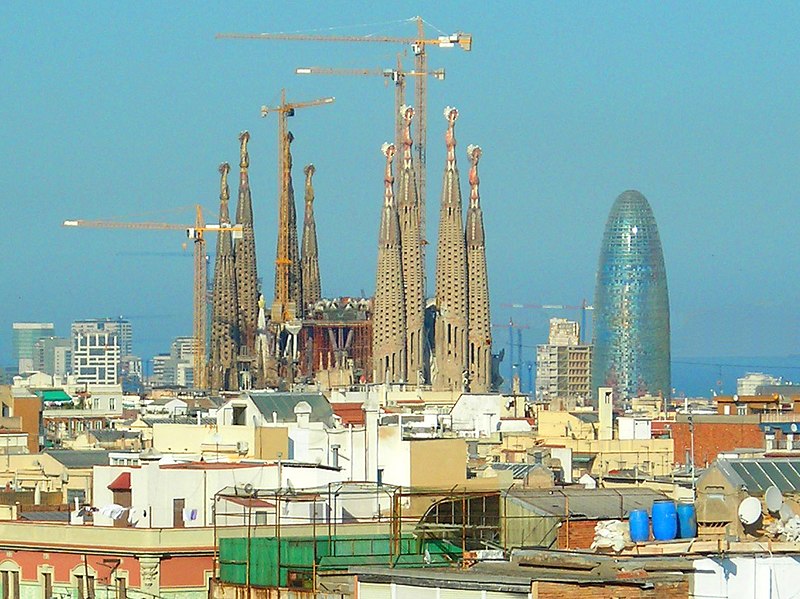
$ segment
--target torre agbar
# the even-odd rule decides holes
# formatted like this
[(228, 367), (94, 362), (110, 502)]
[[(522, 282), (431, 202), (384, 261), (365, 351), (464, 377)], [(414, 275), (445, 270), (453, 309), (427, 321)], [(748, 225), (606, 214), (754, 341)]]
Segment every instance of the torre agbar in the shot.
[(594, 305), (594, 327), (593, 390), (605, 386), (613, 388), (615, 405), (620, 406), (631, 398), (648, 394), (668, 397), (670, 393), (670, 340), (669, 303), (665, 265), (656, 222), (651, 208), (645, 197), (637, 191), (626, 191), (616, 199), (607, 221), (599, 259)]

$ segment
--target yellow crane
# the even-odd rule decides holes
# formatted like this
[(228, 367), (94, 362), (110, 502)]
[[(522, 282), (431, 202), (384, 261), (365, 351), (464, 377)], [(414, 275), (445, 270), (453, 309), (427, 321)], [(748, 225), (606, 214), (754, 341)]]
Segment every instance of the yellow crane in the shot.
[[(421, 73), (427, 72), (427, 47), (451, 48), (457, 46), (466, 51), (472, 50), (472, 34), (459, 32), (434, 38), (425, 38), (424, 23), (423, 17), (417, 16), (412, 19), (417, 25), (417, 35), (413, 37), (402, 37), (370, 35), (366, 36), (354, 36), (276, 33), (217, 33), (216, 39), (240, 39), (358, 43), (383, 43), (400, 44), (410, 46), (415, 57), (415, 71)], [(427, 107), (427, 77), (417, 77), (415, 87), (415, 111), (418, 118), (418, 129), (417, 152), (419, 167), (418, 177), (421, 224), (421, 230), (425, 231), (426, 197)]]
[(241, 226), (224, 224), (205, 224), (201, 205), (195, 205), (195, 223), (190, 225), (156, 222), (126, 222), (103, 220), (64, 220), (63, 227), (79, 227), (146, 230), (180, 230), (185, 232), (187, 237), (194, 242), (193, 336), (195, 340), (195, 351), (193, 375), (195, 388), (207, 389), (206, 355), (207, 315), (207, 299), (206, 295), (207, 285), (206, 262), (207, 258), (205, 236), (205, 232), (217, 232), (223, 229), (229, 230), (233, 233), (241, 232)]
[(283, 323), (294, 320), (298, 314), (300, 298), (292, 298), (294, 286), (299, 290), (299, 281), (290, 284), (290, 267), (298, 267), (290, 257), (289, 188), (289, 146), (288, 117), (294, 116), (296, 109), (318, 106), (333, 103), (335, 99), (331, 97), (302, 102), (286, 102), (286, 89), (281, 89), (281, 104), (275, 107), (261, 106), (261, 116), (265, 117), (272, 113), (278, 113), (278, 173), (279, 195), (278, 248), (276, 259), (275, 299), (271, 311), (272, 322)]
[(429, 76), (439, 80), (445, 80), (445, 69), (439, 69), (427, 72), (420, 72), (415, 70), (407, 71), (402, 68), (400, 57), (398, 55), (397, 66), (393, 69), (356, 69), (328, 68), (316, 66), (295, 68), (295, 73), (299, 75), (326, 75), (349, 76), (381, 76), (387, 81), (391, 80), (395, 85), (395, 103), (394, 107), (395, 123), (395, 139), (397, 148), (402, 148), (402, 138), (403, 120), (400, 113), (401, 109), (405, 102), (406, 77), (424, 77)]

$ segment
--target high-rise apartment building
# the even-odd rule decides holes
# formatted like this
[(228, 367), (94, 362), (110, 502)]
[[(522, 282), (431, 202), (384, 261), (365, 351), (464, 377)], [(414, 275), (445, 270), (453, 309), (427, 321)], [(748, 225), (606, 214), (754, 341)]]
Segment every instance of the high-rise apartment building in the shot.
[(613, 388), (615, 402), (619, 405), (632, 398), (648, 394), (669, 397), (671, 392), (670, 375), (670, 331), (668, 294), (665, 265), (657, 226), (651, 207), (643, 195), (637, 191), (626, 191), (616, 199), (607, 221), (599, 259), (594, 306), (594, 328), (593, 390), (605, 386)]
[(54, 323), (25, 322), (12, 323), (12, 344), (14, 360), (20, 373), (34, 370), (36, 366), (35, 353), (35, 344), (40, 339), (53, 336), (55, 333)]
[(561, 318), (552, 318), (550, 322), (548, 344), (537, 345), (536, 364), (536, 397), (538, 401), (547, 401), (560, 400), (564, 401), (565, 407), (589, 403), (591, 398), (592, 346), (580, 343), (580, 325), (576, 322)]

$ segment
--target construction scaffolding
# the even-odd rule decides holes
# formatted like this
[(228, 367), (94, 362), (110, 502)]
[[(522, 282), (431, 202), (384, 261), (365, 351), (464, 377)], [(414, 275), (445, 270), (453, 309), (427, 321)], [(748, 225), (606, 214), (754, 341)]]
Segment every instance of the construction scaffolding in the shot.
[[(474, 491), (462, 486), (445, 489), (406, 488), (370, 482), (339, 482), (312, 489), (256, 489), (249, 485), (224, 489), (214, 496), (215, 579), (222, 589), (238, 589), (250, 598), (250, 589), (291, 589), (309, 593), (331, 588), (326, 582), (344, 574), (352, 566), (373, 566), (395, 568), (453, 567), (466, 568), (482, 558), (503, 559), (513, 549), (590, 548), (597, 521), (626, 518), (632, 509), (646, 509), (664, 496), (647, 489), (602, 489), (564, 488), (528, 489), (511, 487), (503, 490)], [(216, 599), (228, 599), (229, 594), (220, 593)]]

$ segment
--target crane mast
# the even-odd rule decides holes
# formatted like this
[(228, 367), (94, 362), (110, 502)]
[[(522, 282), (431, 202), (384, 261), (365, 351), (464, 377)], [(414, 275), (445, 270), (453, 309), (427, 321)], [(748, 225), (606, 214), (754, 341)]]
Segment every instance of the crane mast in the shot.
[[(444, 69), (439, 69), (432, 71), (420, 71), (416, 69), (408, 71), (403, 69), (400, 55), (398, 55), (396, 69), (340, 69), (315, 66), (307, 67), (297, 67), (294, 72), (299, 75), (326, 75), (349, 76), (379, 76), (394, 83), (395, 87), (394, 109), (395, 129), (395, 143), (397, 148), (402, 147), (404, 126), (400, 108), (405, 104), (406, 77), (414, 77), (422, 79), (429, 76), (439, 80), (444, 80), (446, 74)], [(395, 159), (400, 159), (398, 154)]]
[(201, 389), (207, 389), (206, 347), (207, 325), (207, 258), (205, 232), (217, 232), (224, 228), (235, 234), (241, 233), (242, 227), (225, 224), (205, 224), (201, 205), (195, 205), (195, 221), (193, 225), (153, 222), (126, 222), (103, 220), (65, 220), (62, 226), (71, 227), (147, 230), (182, 230), (194, 242), (193, 335), (195, 342), (195, 353), (193, 365), (194, 386)]
[[(416, 37), (372, 36), (354, 36), (275, 33), (218, 33), (215, 37), (219, 39), (234, 39), (331, 42), (356, 43), (388, 43), (410, 45), (415, 57), (415, 71), (422, 73), (427, 72), (427, 46), (450, 48), (457, 46), (466, 51), (472, 51), (472, 35), (461, 32), (425, 39), (424, 21), (420, 15), (411, 20), (416, 22), (417, 32)], [(420, 230), (425, 232), (426, 198), (427, 107), (427, 82), (425, 77), (419, 77), (415, 85), (415, 110), (419, 120), (416, 151), (419, 163), (418, 182), (420, 210)]]
[(333, 96), (310, 101), (290, 103), (286, 101), (286, 91), (282, 88), (280, 105), (276, 107), (261, 106), (261, 116), (265, 117), (274, 112), (278, 114), (278, 174), (279, 190), (278, 239), (276, 257), (275, 298), (271, 310), (271, 318), (277, 325), (296, 319), (301, 309), (290, 295), (290, 269), (293, 265), (290, 256), (290, 205), (289, 189), (290, 167), (289, 158), (291, 135), (288, 130), (288, 117), (294, 115), (296, 109), (322, 105), (334, 102)]

